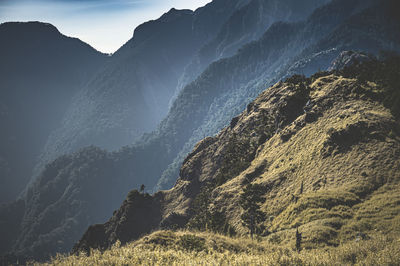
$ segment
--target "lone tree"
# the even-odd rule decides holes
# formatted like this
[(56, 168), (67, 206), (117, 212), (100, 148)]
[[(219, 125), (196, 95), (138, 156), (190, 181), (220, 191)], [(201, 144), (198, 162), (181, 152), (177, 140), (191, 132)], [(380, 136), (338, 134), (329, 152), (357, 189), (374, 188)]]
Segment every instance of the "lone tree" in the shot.
[(210, 184), (206, 184), (201, 190), (195, 198), (193, 203), (191, 207), (192, 217), (188, 223), (188, 227), (202, 231), (206, 231), (209, 227), (209, 225), (211, 218), (211, 213), (209, 209), (209, 206), (211, 202), (211, 195), (212, 187)]
[(302, 232), (301, 234), (298, 230), (298, 228), (296, 228), (296, 249), (299, 253), (301, 249), (302, 234)]
[(211, 182), (204, 185), (201, 189), (197, 196), (196, 196), (190, 209), (191, 215), (192, 216), (187, 224), (187, 228), (194, 229), (202, 231), (208, 231), (208, 230), (224, 234), (234, 235), (235, 233), (234, 229), (229, 223), (225, 214), (223, 210), (217, 210), (210, 208), (211, 202), (211, 195), (212, 191), (215, 187), (215, 183)]
[(143, 183), (140, 187), (140, 191), (143, 195), (145, 187), (145, 186)]
[(304, 186), (303, 180), (301, 183), (300, 190), (300, 194), (303, 194)]
[(248, 184), (244, 189), (240, 197), (240, 204), (244, 211), (245, 212), (241, 215), (242, 223), (245, 226), (250, 230), (252, 240), (254, 233), (261, 233), (262, 229), (261, 223), (266, 219), (265, 214), (260, 209), (260, 205), (258, 205), (266, 200), (263, 196), (263, 191), (264, 189), (262, 185), (256, 184)]

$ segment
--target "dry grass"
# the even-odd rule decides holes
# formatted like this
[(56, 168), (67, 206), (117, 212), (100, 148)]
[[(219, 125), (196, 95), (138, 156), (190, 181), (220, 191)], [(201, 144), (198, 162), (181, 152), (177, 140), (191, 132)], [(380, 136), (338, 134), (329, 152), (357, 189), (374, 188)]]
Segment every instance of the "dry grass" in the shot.
[[(210, 233), (191, 232), (183, 231), (178, 232), (166, 231), (159, 231), (121, 247), (118, 243), (103, 253), (95, 249), (89, 257), (84, 254), (68, 256), (59, 255), (50, 262), (43, 265), (400, 265), (400, 237), (377, 235), (368, 240), (352, 241), (337, 247), (303, 250), (299, 253), (293, 250), (294, 243), (283, 245), (276, 245), (265, 239), (258, 241), (247, 238), (231, 238)], [(191, 239), (196, 243), (203, 243), (198, 247), (194, 247), (181, 240), (186, 238)]]
[[(238, 233), (248, 233), (240, 224), (240, 210), (236, 199), (242, 188), (240, 184), (246, 175), (267, 162), (268, 167), (254, 182), (264, 184), (268, 189), (265, 195), (266, 199), (263, 209), (269, 218), (265, 223), (276, 243), (284, 244), (293, 239), (295, 227), (300, 227), (306, 246), (312, 248), (327, 246), (335, 246), (355, 238), (359, 232), (369, 235), (375, 232), (398, 232), (400, 228), (400, 160), (399, 156), (400, 140), (397, 135), (390, 136), (389, 129), (395, 122), (389, 110), (380, 104), (349, 92), (354, 88), (360, 86), (355, 80), (331, 75), (316, 80), (312, 85), (311, 97), (316, 111), (323, 110), (321, 116), (315, 121), (296, 129), (296, 123), (300, 124), (304, 119), (304, 115), (299, 116), (294, 123), (287, 126), (287, 130), (296, 132), (288, 141), (282, 141), (280, 132), (276, 134), (260, 147), (250, 167), (218, 189), (215, 205), (227, 208), (229, 218)], [(324, 156), (323, 151), (336, 132), (342, 132), (344, 140), (352, 139), (351, 129), (359, 127), (358, 138), (351, 143), (341, 144), (339, 139), (332, 147), (332, 152)], [(257, 112), (263, 109), (268, 110), (273, 106), (266, 96), (257, 100), (260, 105)], [(378, 90), (377, 84), (371, 82), (363, 86), (365, 90)], [(373, 138), (373, 134), (381, 134), (383, 138)], [(285, 94), (284, 86), (278, 93)], [(303, 182), (304, 188), (301, 194), (300, 189)], [(340, 98), (347, 93), (346, 99)], [(263, 94), (268, 95), (269, 90)]]
[[(238, 200), (246, 174), (253, 172), (262, 165), (266, 166), (262, 173), (254, 179), (253, 183), (260, 183), (269, 188), (265, 192), (266, 200), (262, 207), (268, 218), (264, 224), (271, 234), (257, 241), (245, 237), (231, 238), (210, 233), (159, 231), (121, 247), (117, 244), (111, 249), (104, 252), (93, 251), (91, 255), (67, 256), (59, 255), (47, 265), (282, 265), (400, 265), (400, 136), (390, 129), (399, 124), (384, 106), (352, 91), (360, 86), (367, 91), (378, 91), (379, 87), (373, 82), (362, 85), (351, 79), (331, 75), (316, 80), (312, 85), (311, 98), (315, 111), (321, 113), (317, 120), (305, 123), (305, 114), (301, 114), (296, 120), (274, 135), (258, 148), (255, 158), (247, 169), (214, 190), (212, 194), (212, 204), (215, 208), (224, 209), (230, 223), (240, 235), (248, 234), (247, 229), (242, 226), (240, 218), (241, 211)], [(180, 180), (175, 188), (165, 193), (166, 209), (181, 213), (187, 211), (189, 200), (182, 191), (191, 184), (188, 180)], [(255, 102), (256, 108), (249, 114), (244, 114), (233, 131), (241, 129), (240, 123), (246, 121), (245, 125), (255, 122), (249, 131), (260, 125), (261, 119), (251, 122), (249, 118), (262, 117), (264, 111), (273, 108), (272, 99), (267, 98), (272, 89), (262, 94)], [(196, 154), (203, 166), (198, 180), (204, 180), (213, 174), (213, 159), (221, 150), (207, 150)], [(303, 235), (302, 252), (294, 251), (296, 226)], [(290, 92), (286, 87), (275, 85), (275, 91), (283, 97)], [(294, 132), (290, 139), (283, 141), (282, 134), (286, 131)]]

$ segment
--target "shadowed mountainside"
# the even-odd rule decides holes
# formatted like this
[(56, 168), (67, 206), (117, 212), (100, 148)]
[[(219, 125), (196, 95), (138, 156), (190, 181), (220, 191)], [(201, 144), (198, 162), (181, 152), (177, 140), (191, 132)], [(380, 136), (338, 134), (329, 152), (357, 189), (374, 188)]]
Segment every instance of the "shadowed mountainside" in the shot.
[(64, 36), (52, 25), (38, 22), (18, 23), (11, 22), (0, 24), (0, 122), (1, 126), (0, 137), (0, 202), (14, 200), (27, 184), (36, 160), (50, 133), (58, 126), (61, 119), (71, 102), (72, 97), (101, 67), (107, 60), (106, 55), (99, 53), (91, 47), (77, 39)]
[(309, 16), (316, 8), (328, 2), (324, 0), (312, 0), (302, 1), (301, 4), (297, 1), (290, 0), (284, 1), (266, 0), (252, 0), (241, 8), (235, 11), (223, 25), (221, 29), (213, 39), (201, 48), (186, 68), (180, 80), (177, 93), (187, 84), (191, 82), (201, 74), (209, 64), (220, 59), (234, 55), (240, 47), (252, 41), (258, 40), (266, 30), (274, 23), (278, 21), (291, 22), (302, 20)]
[(94, 145), (110, 150), (115, 150), (125, 145), (130, 144), (144, 133), (154, 130), (160, 121), (167, 114), (170, 100), (175, 92), (178, 80), (186, 66), (198, 49), (214, 36), (224, 21), (247, 0), (237, 1), (218, 0), (194, 11), (172, 9), (163, 15), (159, 19), (147, 22), (137, 27), (134, 32), (133, 37), (114, 54), (106, 68), (95, 77), (75, 96), (73, 101), (63, 119), (60, 127), (52, 133), (47, 142), (36, 170), (35, 174), (39, 174), (45, 164), (62, 154), (76, 151), (80, 148), (90, 145)]

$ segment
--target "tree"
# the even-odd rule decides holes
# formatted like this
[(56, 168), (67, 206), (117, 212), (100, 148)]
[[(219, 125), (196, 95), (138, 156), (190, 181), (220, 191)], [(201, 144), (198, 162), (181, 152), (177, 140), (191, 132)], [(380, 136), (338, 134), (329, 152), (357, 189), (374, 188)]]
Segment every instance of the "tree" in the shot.
[(145, 187), (145, 186), (143, 183), (140, 187), (140, 191), (143, 195)]
[(242, 215), (241, 214), (242, 224), (250, 230), (252, 240), (254, 233), (259, 234), (262, 230), (262, 223), (265, 219), (265, 214), (260, 210), (260, 206), (259, 204), (264, 202), (265, 198), (263, 197), (264, 187), (258, 184), (248, 184), (244, 189), (241, 195), (240, 200), (240, 204), (244, 211)]
[(202, 188), (195, 198), (192, 205), (190, 209), (191, 217), (187, 224), (187, 228), (203, 231), (211, 231), (220, 233), (224, 234), (228, 234), (231, 236), (236, 233), (233, 227), (229, 223), (225, 214), (223, 210), (213, 210), (210, 208), (211, 202), (211, 195), (212, 191), (215, 187), (215, 183), (206, 183)]
[(299, 233), (298, 228), (296, 228), (296, 250), (299, 252), (301, 249), (302, 233)]
[(230, 138), (226, 146), (225, 150), (223, 154), (223, 158), (219, 172), (216, 177), (216, 185), (219, 186), (223, 184), (232, 178), (236, 177), (239, 174), (244, 170), (249, 167), (250, 163), (254, 159), (254, 154), (251, 143), (249, 138), (239, 137), (234, 133)]
[(304, 185), (302, 180), (300, 188), (300, 194), (302, 194), (304, 189)]

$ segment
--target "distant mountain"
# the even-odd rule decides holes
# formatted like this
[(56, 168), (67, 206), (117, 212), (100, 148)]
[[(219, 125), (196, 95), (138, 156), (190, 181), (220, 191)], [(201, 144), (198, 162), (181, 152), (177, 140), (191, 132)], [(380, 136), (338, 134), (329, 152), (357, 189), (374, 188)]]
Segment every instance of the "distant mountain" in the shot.
[(271, 25), (278, 21), (293, 22), (305, 19), (318, 7), (328, 2), (328, 0), (308, 0), (304, 1), (288, 0), (284, 1), (268, 0), (253, 0), (234, 12), (224, 24), (216, 36), (209, 42), (203, 46), (186, 68), (179, 85), (181, 88), (198, 77), (211, 62), (234, 55), (240, 47), (249, 42), (258, 40)]
[(60, 155), (76, 151), (80, 148), (90, 145), (95, 145), (112, 151), (129, 144), (146, 132), (151, 132), (168, 112), (170, 100), (175, 93), (178, 81), (183, 72), (184, 68), (190, 61), (196, 52), (216, 34), (223, 23), (235, 10), (243, 5), (247, 0), (238, 1), (218, 0), (194, 11), (172, 9), (158, 19), (144, 23), (136, 28), (132, 38), (113, 55), (105, 68), (100, 72), (81, 90), (75, 95), (72, 103), (63, 119), (60, 127), (52, 133), (47, 142), (36, 170), (37, 175), (45, 164)]
[[(292, 76), (284, 82), (279, 82), (262, 92), (246, 109), (215, 136), (206, 138), (199, 142), (183, 162), (177, 182), (171, 190), (157, 192), (153, 195), (131, 191), (122, 205), (105, 224), (91, 225), (72, 252), (89, 252), (90, 248), (103, 250), (109, 248), (119, 240), (122, 245), (157, 230), (175, 230), (183, 228), (243, 236), (250, 233), (243, 223), (243, 192), (249, 191), (263, 197), (258, 210), (266, 216), (256, 224), (258, 235), (274, 244), (294, 247), (296, 231), (302, 234), (300, 244), (305, 249), (329, 248), (366, 239), (398, 235), (400, 211), (399, 199), (400, 185), (400, 110), (398, 106), (400, 98), (400, 57), (396, 55), (381, 62), (372, 57), (362, 62), (355, 60), (338, 71), (316, 73), (309, 78), (299, 75)], [(174, 242), (168, 236), (159, 241), (144, 239), (146, 244), (152, 243), (166, 247)], [(336, 62), (345, 62), (349, 53), (342, 53)], [(217, 245), (213, 250), (218, 253), (219, 249)], [(251, 194), (244, 198), (250, 200)]]
[[(251, 109), (251, 102), (270, 85), (295, 73), (310, 74), (329, 67), (333, 59), (345, 49), (364, 49), (368, 52), (376, 53), (380, 50), (400, 50), (399, 29), (399, 20), (393, 12), (396, 1), (386, 1), (336, 0), (318, 8), (306, 19), (294, 22), (277, 22), (272, 24), (259, 39), (243, 46), (231, 57), (224, 58), (212, 63), (192, 82), (183, 87), (172, 104), (167, 115), (154, 132), (146, 134), (131, 145), (114, 152), (108, 152), (92, 147), (83, 149), (73, 154), (60, 157), (47, 165), (27, 191), (23, 204), (13, 203), (22, 211), (14, 211), (10, 217), (14, 217), (12, 223), (6, 218), (1, 222), (9, 224), (20, 224), (20, 234), (11, 236), (5, 246), (12, 247), (4, 251), (12, 251), (18, 255), (28, 255), (43, 258), (58, 251), (66, 251), (71, 247), (78, 234), (83, 233), (88, 224), (103, 222), (120, 203), (129, 190), (144, 184), (148, 190), (173, 187), (177, 177), (182, 175), (179, 170), (186, 157), (200, 139), (216, 134), (244, 110)], [(144, 231), (132, 231), (130, 236), (142, 233), (149, 228), (156, 228), (161, 220), (147, 224), (140, 224)], [(201, 9), (194, 13), (203, 15), (206, 22), (210, 22), (215, 14), (210, 7), (210, 14)], [(191, 173), (195, 176), (206, 169), (196, 164), (189, 164)], [(188, 203), (180, 193), (168, 195), (184, 204)], [(145, 199), (150, 210), (158, 201), (151, 197)], [(0, 207), (0, 213), (9, 213), (9, 206)], [(196, 25), (213, 28), (213, 23)], [(210, 5), (218, 5), (222, 1), (214, 1)], [(231, 122), (234, 128), (238, 117)], [(102, 93), (93, 95), (97, 99)], [(77, 140), (81, 137), (78, 131)]]
[(56, 128), (70, 103), (72, 97), (85, 82), (107, 61), (107, 57), (86, 44), (77, 39), (64, 36), (53, 25), (37, 22), (30, 22), (26, 23), (6, 23), (0, 24), (0, 122), (1, 126), (0, 137), (0, 202), (14, 200), (27, 183), (36, 160), (51, 131)]

